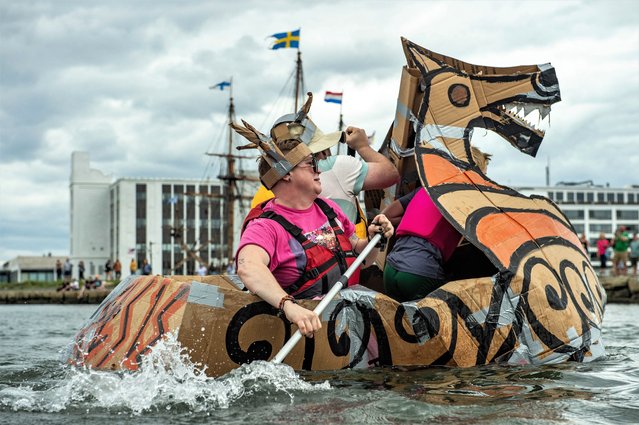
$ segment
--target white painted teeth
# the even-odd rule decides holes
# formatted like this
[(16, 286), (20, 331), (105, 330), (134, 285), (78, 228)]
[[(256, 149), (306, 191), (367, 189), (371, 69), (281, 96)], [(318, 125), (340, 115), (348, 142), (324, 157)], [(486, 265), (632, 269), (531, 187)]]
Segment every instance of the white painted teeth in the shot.
[(516, 120), (541, 133), (545, 133), (545, 129), (549, 127), (549, 115), (551, 107), (547, 105), (520, 103), (515, 102), (503, 105), (500, 107), (504, 112)]

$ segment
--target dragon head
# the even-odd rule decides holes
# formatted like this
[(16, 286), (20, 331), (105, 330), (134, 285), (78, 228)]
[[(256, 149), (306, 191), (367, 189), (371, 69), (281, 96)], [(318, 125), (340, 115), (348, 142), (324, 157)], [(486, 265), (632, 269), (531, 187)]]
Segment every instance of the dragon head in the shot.
[(492, 130), (508, 141), (519, 150), (534, 157), (544, 137), (543, 127), (551, 105), (560, 100), (560, 91), (554, 68), (550, 64), (508, 67), (503, 68), (474, 65), (430, 51), (406, 39), (401, 39), (409, 68), (417, 80), (414, 102), (408, 118), (413, 125), (418, 141), (438, 147), (443, 147), (458, 159), (470, 162), (470, 140), (473, 129), (477, 127)]

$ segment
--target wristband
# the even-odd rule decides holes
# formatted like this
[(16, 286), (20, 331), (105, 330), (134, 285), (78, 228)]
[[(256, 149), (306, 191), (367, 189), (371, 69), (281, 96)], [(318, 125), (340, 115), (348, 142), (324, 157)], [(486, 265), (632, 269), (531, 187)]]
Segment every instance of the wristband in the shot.
[(297, 304), (297, 303), (293, 296), (290, 295), (286, 295), (280, 300), (278, 310), (278, 316), (281, 317), (285, 317), (285, 314), (283, 309), (286, 301), (290, 301), (295, 304)]

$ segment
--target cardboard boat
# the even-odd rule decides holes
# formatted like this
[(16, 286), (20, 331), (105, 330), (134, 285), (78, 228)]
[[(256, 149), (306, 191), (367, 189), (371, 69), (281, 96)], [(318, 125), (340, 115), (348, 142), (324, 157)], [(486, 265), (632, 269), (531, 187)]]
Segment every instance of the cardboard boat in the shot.
[[(448, 265), (451, 281), (421, 300), (401, 304), (376, 291), (360, 285), (344, 289), (322, 314), (323, 330), (299, 343), (284, 361), (295, 369), (326, 370), (380, 366), (442, 365), (464, 367), (495, 363), (518, 364), (545, 364), (566, 361), (589, 361), (605, 355), (601, 332), (606, 295), (569, 220), (553, 202), (540, 196), (527, 197), (484, 176), (470, 154), (470, 136), (474, 127), (487, 128), (499, 134), (521, 152), (534, 156), (545, 134), (517, 112), (539, 109), (542, 118), (560, 98), (555, 71), (549, 64), (502, 68), (473, 65), (436, 53), (403, 39), (407, 63), (402, 72), (395, 121), (382, 149), (403, 176), (401, 182), (385, 191), (373, 208), (381, 208), (418, 185), (423, 186), (446, 219), (463, 235), (465, 242), (458, 247)], [(207, 366), (207, 373), (215, 377), (250, 361), (271, 359), (296, 330), (274, 308), (244, 290), (237, 276), (138, 276), (123, 280), (79, 332), (68, 354), (68, 363), (100, 369), (138, 369), (143, 356), (170, 331), (174, 333), (193, 361)], [(301, 301), (311, 309), (318, 301)]]

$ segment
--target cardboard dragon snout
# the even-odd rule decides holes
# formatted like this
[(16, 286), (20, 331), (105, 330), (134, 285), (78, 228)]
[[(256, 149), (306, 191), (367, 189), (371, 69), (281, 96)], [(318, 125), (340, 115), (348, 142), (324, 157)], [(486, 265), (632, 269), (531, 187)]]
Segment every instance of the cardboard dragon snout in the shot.
[[(421, 184), (443, 214), (465, 238), (448, 265), (451, 281), (423, 299), (400, 304), (382, 294), (359, 285), (342, 290), (321, 316), (323, 328), (311, 339), (302, 340), (284, 361), (296, 369), (325, 370), (393, 365), (442, 365), (466, 367), (498, 362), (508, 364), (544, 364), (570, 360), (589, 361), (605, 354), (600, 334), (606, 296), (568, 219), (554, 203), (542, 197), (526, 197), (489, 179), (472, 160), (470, 139), (474, 127), (494, 131), (521, 152), (534, 156), (545, 134), (529, 118), (542, 121), (561, 97), (554, 69), (549, 65), (500, 68), (472, 65), (428, 50), (402, 38), (408, 65), (403, 68), (394, 124), (384, 145), (387, 156), (398, 168), (403, 180), (385, 191), (381, 206)], [(138, 369), (143, 356), (169, 332), (174, 332), (192, 360), (207, 366), (207, 373), (216, 377), (250, 361), (272, 359), (296, 328), (278, 315), (276, 309), (246, 291), (237, 276), (212, 276), (133, 276), (122, 281), (77, 334), (66, 359), (70, 363), (100, 369)], [(303, 300), (302, 305), (313, 308), (317, 301)]]

